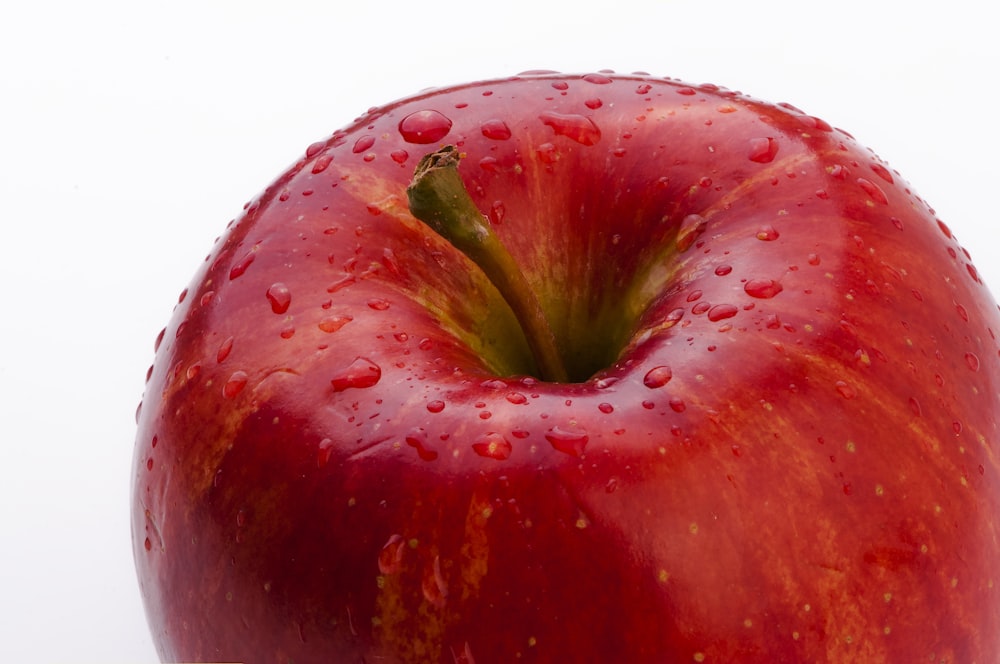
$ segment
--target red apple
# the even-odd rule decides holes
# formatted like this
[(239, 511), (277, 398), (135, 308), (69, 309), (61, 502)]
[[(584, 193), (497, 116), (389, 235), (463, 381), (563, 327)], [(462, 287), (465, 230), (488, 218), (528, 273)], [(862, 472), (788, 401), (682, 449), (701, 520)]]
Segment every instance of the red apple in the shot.
[[(717, 87), (642, 76), (535, 73), (423, 93), (376, 109), (308, 150), (231, 223), (195, 276), (160, 339), (139, 415), (132, 502), (135, 556), (143, 598), (160, 656), (169, 661), (466, 663), (681, 662), (996, 662), (1000, 656), (1000, 312), (962, 247), (898, 173), (844, 132), (787, 104), (772, 105)], [(486, 218), (466, 239), (493, 242), (478, 255), (413, 216), (407, 191), (421, 158), (443, 146), (459, 188), (438, 187), (420, 218), (457, 237), (452, 217)]]

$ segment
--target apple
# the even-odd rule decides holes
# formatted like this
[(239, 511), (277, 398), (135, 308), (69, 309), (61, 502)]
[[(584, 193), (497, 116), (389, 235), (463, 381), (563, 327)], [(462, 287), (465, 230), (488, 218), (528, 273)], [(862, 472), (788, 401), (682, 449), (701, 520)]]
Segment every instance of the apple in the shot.
[(158, 656), (168, 661), (465, 663), (684, 662), (997, 662), (1000, 648), (1000, 311), (962, 246), (900, 174), (846, 133), (787, 104), (771, 104), (722, 88), (642, 75), (532, 73), (434, 90), (379, 107), (312, 146), (229, 224), (194, 277), (160, 336), (138, 416), (131, 503), (135, 564)]

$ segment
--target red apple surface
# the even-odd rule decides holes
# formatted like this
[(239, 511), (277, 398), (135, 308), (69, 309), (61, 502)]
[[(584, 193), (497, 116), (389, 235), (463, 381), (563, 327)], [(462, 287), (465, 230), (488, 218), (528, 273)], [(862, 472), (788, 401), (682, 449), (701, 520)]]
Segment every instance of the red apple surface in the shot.
[[(139, 414), (132, 484), (134, 553), (149, 624), (163, 660), (310, 663), (978, 662), (1000, 660), (1000, 312), (964, 249), (899, 174), (848, 134), (787, 104), (767, 103), (720, 88), (640, 75), (534, 73), (426, 92), (376, 109), (311, 147), (230, 223), (183, 294), (160, 338)], [(480, 266), (411, 212), (408, 190), (420, 159), (448, 145), (463, 189), (437, 205), (443, 215), (464, 195), (512, 260), (548, 326), (557, 357), (548, 357)]]

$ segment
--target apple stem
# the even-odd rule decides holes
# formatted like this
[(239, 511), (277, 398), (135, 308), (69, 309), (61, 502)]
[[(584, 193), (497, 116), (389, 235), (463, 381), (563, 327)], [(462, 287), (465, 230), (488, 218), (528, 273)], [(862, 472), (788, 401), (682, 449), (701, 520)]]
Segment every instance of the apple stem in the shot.
[(416, 167), (413, 179), (407, 190), (411, 213), (447, 240), (481, 269), (511, 308), (525, 335), (543, 380), (568, 383), (568, 374), (557, 348), (555, 337), (533, 290), (514, 259), (499, 239), (471, 198), (458, 172), (461, 155), (454, 146), (447, 146), (424, 156)]

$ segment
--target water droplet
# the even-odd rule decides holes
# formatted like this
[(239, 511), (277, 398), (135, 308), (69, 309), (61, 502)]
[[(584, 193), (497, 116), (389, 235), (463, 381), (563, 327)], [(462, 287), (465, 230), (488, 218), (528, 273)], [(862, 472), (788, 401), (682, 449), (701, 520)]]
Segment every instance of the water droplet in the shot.
[(317, 450), (317, 468), (321, 469), (327, 465), (333, 452), (333, 442), (330, 438), (325, 438), (320, 441)]
[(408, 152), (402, 149), (398, 149), (391, 152), (390, 155), (391, 159), (395, 162), (402, 165), (406, 162), (409, 156)]
[(612, 83), (612, 79), (606, 76), (601, 74), (594, 73), (592, 74), (587, 74), (582, 77), (584, 81), (594, 84), (603, 85)]
[(772, 298), (781, 292), (783, 288), (779, 282), (771, 279), (751, 279), (744, 284), (744, 291), (752, 297), (760, 299), (767, 299)]
[(438, 453), (427, 447), (427, 436), (425, 431), (421, 428), (415, 428), (408, 433), (405, 438), (405, 442), (411, 447), (415, 448), (420, 458), (425, 461), (432, 461), (438, 458)]
[(778, 151), (778, 144), (776, 140), (770, 137), (763, 137), (759, 138), (750, 139), (750, 145), (748, 157), (751, 161), (758, 163), (770, 163), (775, 157)]
[(495, 200), (492, 204), (488, 213), (488, 218), (493, 225), (501, 225), (506, 215), (506, 208), (503, 202), (499, 200)]
[(702, 301), (695, 304), (692, 308), (692, 313), (698, 315), (706, 312), (711, 309), (712, 305), (706, 301)]
[(719, 304), (713, 306), (708, 310), (707, 317), (710, 321), (715, 322), (733, 317), (738, 313), (738, 307), (731, 304)]
[(382, 311), (386, 310), (390, 307), (390, 303), (386, 300), (381, 298), (372, 298), (367, 301), (367, 306), (373, 310)]
[(279, 334), (282, 339), (289, 339), (293, 337), (295, 333), (295, 327), (291, 323), (287, 323), (280, 331)]
[(971, 352), (967, 352), (965, 355), (965, 360), (968, 367), (971, 371), (978, 372), (980, 369), (980, 360), (977, 355)]
[(248, 381), (248, 376), (246, 372), (242, 371), (237, 371), (232, 374), (223, 387), (223, 396), (227, 398), (233, 398), (239, 394), (244, 388)]
[(317, 158), (312, 167), (311, 172), (313, 174), (318, 174), (324, 171), (329, 165), (333, 159), (332, 155), (326, 154)]
[(599, 404), (598, 408), (602, 413), (607, 414), (614, 412), (614, 408), (612, 404), (604, 402)]
[(882, 189), (874, 183), (864, 178), (857, 178), (857, 184), (876, 202), (883, 204), (888, 204), (888, 198)]
[(231, 336), (224, 340), (218, 349), (216, 358), (218, 363), (222, 363), (230, 354), (232, 350), (234, 342), (234, 337)]
[(811, 129), (816, 129), (820, 131), (827, 132), (833, 131), (833, 127), (825, 121), (819, 118), (812, 116), (800, 115), (796, 117), (802, 124)]
[(231, 267), (229, 274), (229, 279), (233, 280), (243, 275), (248, 268), (253, 262), (256, 256), (256, 247), (248, 252), (237, 262)]
[(968, 322), (969, 320), (969, 315), (966, 308), (960, 304), (956, 304), (956, 310), (958, 314), (963, 321)]
[(668, 402), (669, 405), (672, 410), (679, 413), (686, 410), (686, 404), (684, 400), (679, 397), (671, 397)]
[(276, 282), (269, 287), (266, 292), (266, 297), (270, 304), (272, 311), (276, 314), (283, 314), (288, 310), (291, 300), (291, 295), (289, 289), (284, 283)]
[(644, 376), (643, 383), (647, 388), (654, 389), (662, 387), (668, 383), (672, 377), (672, 370), (667, 366), (658, 366), (649, 370)]
[(343, 369), (330, 380), (335, 392), (340, 392), (350, 388), (368, 388), (377, 384), (381, 377), (381, 368), (370, 360), (359, 356), (349, 365)]
[(400, 534), (393, 534), (389, 538), (381, 550), (378, 557), (378, 565), (380, 573), (386, 575), (392, 575), (401, 571), (402, 567), (403, 556), (405, 551), (405, 540)]
[(894, 184), (894, 180), (891, 174), (887, 168), (881, 164), (877, 163), (871, 163), (871, 170), (882, 179), (890, 184)]
[(678, 230), (676, 244), (679, 252), (683, 252), (690, 248), (698, 238), (707, 228), (707, 222), (701, 215), (695, 214), (690, 214), (683, 219)]
[(352, 274), (346, 274), (326, 288), (328, 293), (334, 293), (342, 289), (355, 283), (356, 281), (356, 276)]
[(714, 274), (718, 276), (725, 276), (731, 273), (733, 268), (729, 265), (720, 265), (714, 270)]
[(448, 134), (452, 126), (452, 121), (438, 111), (432, 110), (423, 110), (409, 114), (400, 121), (398, 128), (401, 135), (406, 142), (414, 144), (430, 144), (438, 141)]
[(539, 117), (544, 124), (552, 128), (557, 135), (564, 136), (576, 142), (586, 146), (595, 145), (601, 138), (601, 131), (590, 118), (576, 114), (564, 114), (551, 111), (542, 112)]
[(522, 405), (527, 403), (527, 397), (523, 394), (519, 392), (510, 392), (505, 395), (505, 399), (509, 402), (516, 405)]
[(552, 164), (559, 160), (559, 154), (555, 145), (549, 142), (545, 142), (537, 146), (536, 150), (539, 160), (546, 164)]
[(692, 96), (696, 94), (696, 91), (692, 88), (688, 86), (684, 86), (676, 88), (676, 93), (685, 96)]
[(604, 102), (599, 98), (596, 97), (585, 100), (584, 105), (591, 110), (595, 110), (602, 107)]
[(307, 146), (305, 153), (306, 158), (310, 159), (320, 152), (326, 145), (324, 141), (317, 141)]
[(448, 593), (446, 584), (441, 571), (440, 556), (435, 556), (433, 563), (426, 568), (423, 577), (421, 585), (422, 592), (425, 599), (434, 606), (440, 609), (445, 606)]
[(587, 433), (581, 429), (565, 429), (557, 426), (548, 430), (545, 434), (545, 438), (552, 446), (555, 450), (577, 457), (582, 456), (589, 440)]
[(375, 137), (370, 135), (365, 135), (358, 138), (352, 148), (352, 152), (356, 154), (360, 154), (371, 148), (375, 142)]
[(445, 407), (445, 402), (438, 400), (433, 400), (426, 403), (426, 408), (429, 412), (434, 413), (439, 413), (443, 411)]
[(764, 241), (773, 241), (778, 239), (779, 235), (778, 231), (774, 227), (767, 223), (759, 228), (756, 234), (756, 239)]
[(836, 389), (841, 396), (846, 399), (853, 399), (856, 395), (856, 391), (854, 388), (844, 381), (837, 381), (835, 384)]
[(500, 434), (495, 432), (491, 432), (486, 434), (473, 443), (472, 447), (475, 453), (480, 456), (497, 460), (503, 460), (508, 459), (512, 451), (512, 445)]
[(319, 329), (323, 331), (323, 332), (332, 333), (337, 331), (353, 320), (353, 317), (349, 315), (332, 315), (322, 319), (318, 324)]
[(492, 140), (508, 140), (511, 136), (511, 131), (507, 124), (502, 119), (492, 119), (486, 121), (481, 124), (481, 131), (484, 136)]

